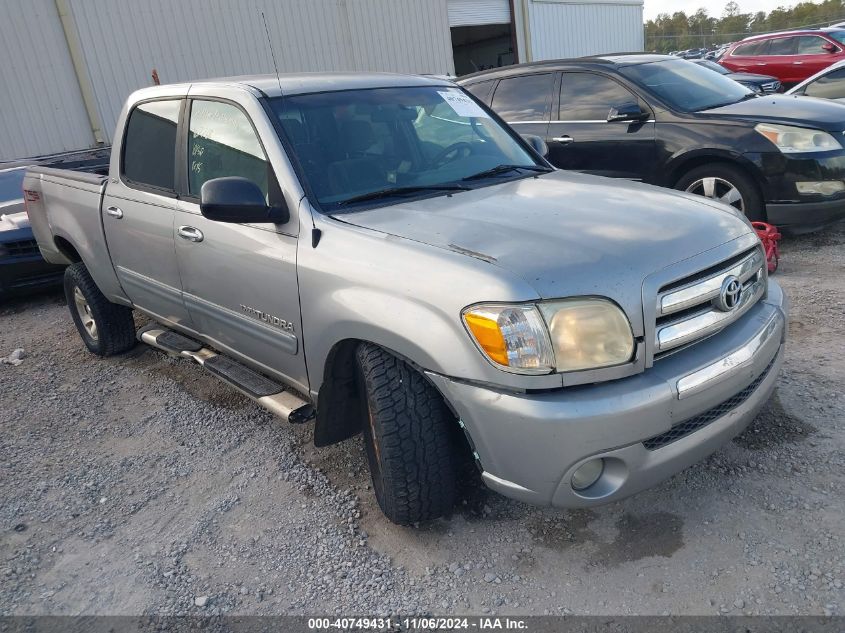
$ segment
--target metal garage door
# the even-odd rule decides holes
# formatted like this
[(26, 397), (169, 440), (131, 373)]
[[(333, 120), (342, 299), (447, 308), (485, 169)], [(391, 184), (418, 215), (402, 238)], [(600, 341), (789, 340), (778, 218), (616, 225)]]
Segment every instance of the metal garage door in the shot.
[(509, 0), (448, 0), (448, 18), (450, 27), (483, 25), (490, 24), (506, 24), (511, 22), (511, 18)]

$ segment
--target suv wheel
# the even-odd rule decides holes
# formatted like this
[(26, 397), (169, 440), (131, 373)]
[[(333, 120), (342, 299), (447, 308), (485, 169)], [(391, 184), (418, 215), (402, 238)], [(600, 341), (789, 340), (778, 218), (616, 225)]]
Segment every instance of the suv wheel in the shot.
[(442, 398), (426, 379), (406, 363), (373, 344), (363, 343), (357, 349), (359, 391), (366, 397), (360, 398), (365, 450), (378, 503), (384, 513), (392, 522), (403, 525), (434, 519), (449, 513), (454, 505), (456, 493), (454, 430), (455, 421)]
[(83, 263), (76, 263), (67, 267), (64, 276), (64, 292), (73, 320), (82, 339), (88, 349), (93, 353), (104, 357), (122, 353), (134, 347), (136, 343), (134, 322), (131, 308), (110, 303), (96, 285)]
[(676, 189), (717, 200), (734, 207), (743, 213), (752, 221), (765, 221), (765, 211), (762, 197), (756, 184), (745, 172), (738, 168), (727, 164), (714, 163), (695, 168), (682, 176), (675, 186)]

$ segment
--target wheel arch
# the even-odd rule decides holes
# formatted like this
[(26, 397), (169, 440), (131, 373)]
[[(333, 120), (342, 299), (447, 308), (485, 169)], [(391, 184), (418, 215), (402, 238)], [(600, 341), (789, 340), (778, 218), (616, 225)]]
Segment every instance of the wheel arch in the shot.
[(317, 402), (317, 414), (314, 431), (314, 444), (319, 447), (327, 446), (354, 437), (361, 429), (361, 420), (359, 415), (361, 394), (356, 379), (356, 351), (361, 344), (369, 344), (376, 345), (407, 364), (428, 382), (440, 395), (447, 407), (457, 419), (457, 414), (449, 401), (433, 382), (429, 380), (423, 368), (406, 356), (375, 341), (357, 338), (348, 338), (335, 342), (326, 359)]
[(675, 187), (676, 183), (688, 172), (701, 166), (713, 163), (719, 163), (740, 169), (748, 175), (756, 185), (761, 194), (765, 180), (755, 164), (740, 154), (726, 150), (708, 149), (690, 150), (673, 156), (667, 164), (667, 171), (666, 186)]

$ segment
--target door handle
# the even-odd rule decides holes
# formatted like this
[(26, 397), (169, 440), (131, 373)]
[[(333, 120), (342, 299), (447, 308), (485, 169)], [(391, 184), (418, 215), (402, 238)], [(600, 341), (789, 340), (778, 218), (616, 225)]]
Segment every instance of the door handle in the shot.
[(188, 226), (180, 226), (178, 230), (178, 235), (182, 238), (194, 242), (199, 242), (203, 241), (204, 237), (202, 232), (198, 229), (194, 227)]
[(574, 140), (571, 136), (565, 135), (566, 136), (554, 137), (553, 136), (552, 141), (558, 142), (562, 144), (570, 144), (574, 142)]
[(121, 219), (123, 217), (123, 213), (121, 209), (114, 206), (110, 206), (105, 210), (108, 215), (117, 219)]

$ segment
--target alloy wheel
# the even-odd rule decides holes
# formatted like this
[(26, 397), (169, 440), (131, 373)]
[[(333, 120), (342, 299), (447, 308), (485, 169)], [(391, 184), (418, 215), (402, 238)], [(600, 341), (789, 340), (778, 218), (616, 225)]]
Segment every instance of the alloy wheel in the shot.
[(686, 192), (706, 197), (717, 200), (734, 207), (744, 213), (746, 211), (744, 198), (738, 188), (728, 181), (717, 177), (706, 177), (694, 181), (686, 188)]
[(90, 305), (79, 288), (80, 287), (74, 287), (73, 293), (75, 306), (83, 326), (92, 340), (98, 341), (98, 331), (96, 321), (93, 316)]

